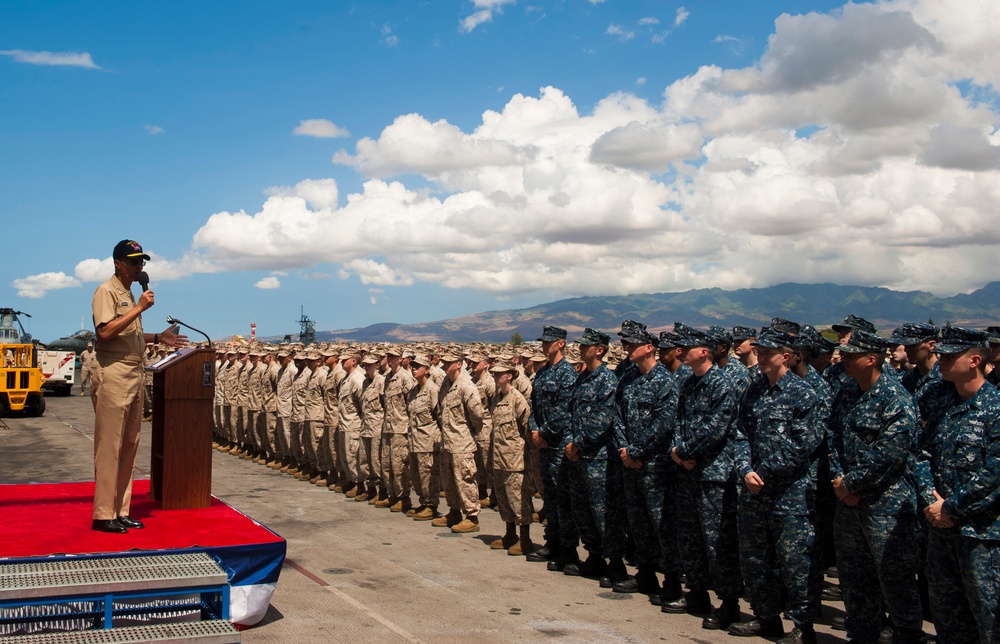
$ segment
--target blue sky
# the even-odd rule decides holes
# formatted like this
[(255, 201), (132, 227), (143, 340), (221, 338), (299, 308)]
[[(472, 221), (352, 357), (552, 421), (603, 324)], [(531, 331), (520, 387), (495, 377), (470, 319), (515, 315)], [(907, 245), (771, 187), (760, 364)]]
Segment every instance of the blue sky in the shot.
[(995, 267), (996, 239), (983, 236), (995, 219), (998, 178), (998, 45), (984, 25), (997, 24), (996, 9), (965, 3), (909, 0), (856, 5), (828, 2), (684, 2), (445, 0), (432, 2), (163, 3), (0, 2), (0, 206), (8, 233), (1, 304), (29, 312), (31, 332), (45, 342), (88, 324), (92, 289), (110, 273), (109, 251), (120, 238), (136, 238), (155, 258), (147, 267), (158, 302), (144, 318), (148, 330), (169, 313), (217, 336), (246, 332), (252, 320), (262, 336), (295, 332), (300, 304), (323, 331), (382, 322), (419, 322), (582, 295), (767, 285), (784, 281), (862, 283), (951, 294), (1000, 278)]

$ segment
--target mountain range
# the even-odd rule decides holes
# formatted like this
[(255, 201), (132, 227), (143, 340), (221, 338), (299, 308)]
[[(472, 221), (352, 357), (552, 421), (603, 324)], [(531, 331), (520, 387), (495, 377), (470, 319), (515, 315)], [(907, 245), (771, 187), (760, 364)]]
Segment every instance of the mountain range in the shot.
[(729, 290), (715, 288), (690, 290), (685, 292), (581, 297), (561, 300), (527, 308), (491, 311), (439, 321), (411, 324), (380, 323), (361, 328), (317, 332), (316, 341), (397, 342), (424, 341), (451, 342), (507, 342), (517, 332), (525, 341), (536, 340), (545, 324), (566, 328), (573, 340), (586, 326), (614, 333), (625, 318), (643, 322), (653, 331), (670, 329), (677, 320), (699, 328), (715, 324), (727, 327), (741, 325), (758, 327), (769, 324), (772, 317), (778, 316), (822, 328), (840, 322), (849, 313), (871, 320), (883, 332), (907, 322), (928, 322), (974, 327), (1000, 324), (1000, 282), (992, 282), (971, 293), (942, 298), (922, 291), (901, 292), (879, 287), (786, 283), (764, 288)]

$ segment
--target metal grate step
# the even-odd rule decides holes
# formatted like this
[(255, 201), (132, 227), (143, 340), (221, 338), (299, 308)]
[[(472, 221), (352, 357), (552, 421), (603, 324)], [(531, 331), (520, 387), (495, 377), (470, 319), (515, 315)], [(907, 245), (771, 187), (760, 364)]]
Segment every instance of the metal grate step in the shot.
[(181, 565), (189, 564), (196, 565), (215, 561), (204, 552), (187, 553), (164, 555), (146, 555), (55, 560), (24, 563), (0, 563), (0, 576), (34, 575), (40, 572), (61, 572), (77, 570), (91, 570), (114, 569), (126, 566), (131, 568), (152, 567), (174, 564)]
[(205, 644), (224, 644), (241, 642), (240, 632), (227, 620), (212, 620), (206, 621), (127, 627), (110, 629), (29, 635), (4, 638), (3, 642), (42, 644), (119, 644), (153, 642), (199, 642)]
[(126, 592), (132, 590), (146, 591), (224, 585), (228, 583), (228, 575), (205, 552), (177, 555), (162, 555), (146, 557), (127, 557), (12, 564), (0, 564), (0, 601), (27, 600), (60, 596)]

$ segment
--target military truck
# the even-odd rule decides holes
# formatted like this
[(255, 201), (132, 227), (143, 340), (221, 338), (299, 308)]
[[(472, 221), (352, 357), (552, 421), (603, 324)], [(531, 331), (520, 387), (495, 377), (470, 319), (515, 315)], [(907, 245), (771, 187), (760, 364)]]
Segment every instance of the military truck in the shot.
[(38, 365), (36, 349), (29, 335), (25, 333), (18, 316), (31, 317), (26, 313), (8, 308), (0, 308), (0, 376), (0, 415), (6, 415), (12, 412), (23, 412), (30, 416), (41, 416), (45, 410), (45, 400), (41, 388), (45, 379)]

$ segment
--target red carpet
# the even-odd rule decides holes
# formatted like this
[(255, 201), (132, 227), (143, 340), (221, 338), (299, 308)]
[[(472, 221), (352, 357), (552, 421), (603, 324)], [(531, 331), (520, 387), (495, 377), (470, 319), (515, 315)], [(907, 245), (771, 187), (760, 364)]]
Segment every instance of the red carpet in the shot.
[(97, 532), (90, 529), (94, 482), (43, 484), (0, 485), (0, 558), (106, 553), (134, 550), (152, 550), (218, 547), (283, 542), (282, 538), (235, 509), (213, 497), (209, 508), (182, 510), (163, 510), (149, 496), (149, 480), (134, 480), (130, 516), (144, 522), (146, 527), (120, 535)]

